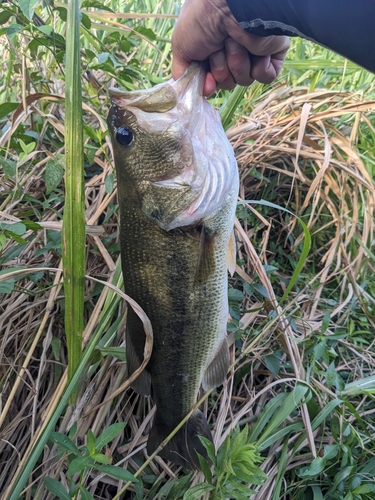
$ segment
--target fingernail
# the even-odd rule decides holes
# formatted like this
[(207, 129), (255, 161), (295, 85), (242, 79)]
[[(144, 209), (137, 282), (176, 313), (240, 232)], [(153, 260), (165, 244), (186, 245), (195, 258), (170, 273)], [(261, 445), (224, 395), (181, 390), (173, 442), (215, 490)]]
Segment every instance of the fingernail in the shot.
[(210, 56), (210, 62), (211, 66), (214, 66), (216, 70), (222, 70), (225, 68), (226, 64), (226, 58), (224, 53), (222, 52), (216, 52)]
[(230, 54), (235, 54), (239, 52), (239, 44), (232, 39), (230, 38), (228, 38), (225, 43), (227, 52)]

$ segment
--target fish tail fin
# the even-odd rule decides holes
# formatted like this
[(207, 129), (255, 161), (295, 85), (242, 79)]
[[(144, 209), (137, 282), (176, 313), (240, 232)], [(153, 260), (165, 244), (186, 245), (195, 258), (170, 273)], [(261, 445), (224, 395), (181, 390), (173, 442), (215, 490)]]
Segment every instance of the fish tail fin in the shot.
[[(179, 431), (174, 436), (159, 453), (162, 458), (169, 460), (176, 464), (191, 469), (200, 469), (200, 464), (197, 452), (209, 462), (206, 450), (198, 436), (206, 438), (212, 442), (212, 436), (206, 419), (203, 413), (197, 409), (194, 413)], [(169, 428), (163, 424), (157, 413), (156, 413), (153, 426), (150, 432), (147, 446), (147, 450), (149, 455), (153, 453), (167, 436), (172, 432), (173, 428)]]

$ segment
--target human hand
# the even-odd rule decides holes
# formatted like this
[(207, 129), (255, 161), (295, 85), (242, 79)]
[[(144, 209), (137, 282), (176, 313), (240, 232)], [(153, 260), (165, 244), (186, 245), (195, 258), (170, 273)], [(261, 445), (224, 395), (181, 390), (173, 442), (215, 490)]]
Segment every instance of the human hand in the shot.
[(216, 88), (231, 89), (237, 84), (248, 87), (255, 79), (262, 83), (270, 83), (279, 75), (289, 46), (289, 37), (279, 36), (259, 37), (246, 32), (241, 28), (231, 12), (225, 0), (186, 0), (182, 8), (172, 36), (172, 74), (175, 79), (181, 77), (193, 60), (200, 61), (209, 59), (210, 70), (207, 74), (203, 91), (206, 96), (212, 94)]

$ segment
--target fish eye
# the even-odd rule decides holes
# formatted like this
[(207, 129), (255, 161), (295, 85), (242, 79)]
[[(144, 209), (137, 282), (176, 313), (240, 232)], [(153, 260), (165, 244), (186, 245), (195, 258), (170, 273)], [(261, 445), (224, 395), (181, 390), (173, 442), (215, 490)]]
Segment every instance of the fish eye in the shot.
[(134, 135), (131, 129), (124, 127), (119, 127), (116, 131), (116, 139), (118, 143), (122, 146), (127, 147), (131, 145), (133, 141), (134, 137)]

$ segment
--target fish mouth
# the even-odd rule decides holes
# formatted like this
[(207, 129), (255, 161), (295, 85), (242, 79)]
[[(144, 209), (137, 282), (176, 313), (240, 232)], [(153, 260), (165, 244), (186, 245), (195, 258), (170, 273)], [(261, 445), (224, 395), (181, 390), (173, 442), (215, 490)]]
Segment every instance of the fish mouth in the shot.
[(170, 111), (177, 106), (182, 106), (185, 112), (192, 112), (196, 106), (198, 106), (203, 98), (203, 89), (206, 71), (202, 63), (194, 62), (193, 61), (182, 77), (175, 81), (172, 79), (164, 83), (155, 86), (149, 89), (134, 91), (123, 91), (117, 88), (112, 87), (108, 89), (108, 93), (111, 99), (112, 103), (121, 108), (133, 107), (145, 112), (158, 113), (164, 113)]

